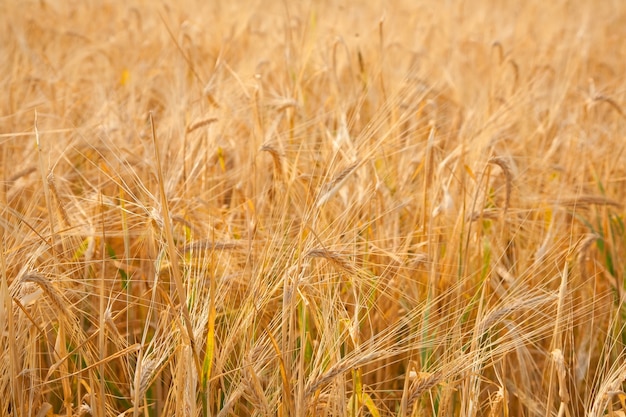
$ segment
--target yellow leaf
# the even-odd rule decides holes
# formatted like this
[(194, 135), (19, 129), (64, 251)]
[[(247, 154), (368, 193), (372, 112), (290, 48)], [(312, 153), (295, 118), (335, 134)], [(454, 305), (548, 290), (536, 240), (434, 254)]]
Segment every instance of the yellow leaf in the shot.
[(476, 177), (472, 169), (466, 164), (464, 164), (465, 171), (467, 172), (474, 181), (476, 181)]
[(219, 164), (222, 170), (222, 172), (226, 172), (226, 168), (224, 156), (224, 152), (222, 147), (218, 146), (217, 151), (217, 153)]
[(130, 78), (130, 71), (127, 69), (123, 69), (121, 74), (120, 77), (120, 85), (125, 86), (128, 82)]
[(380, 413), (371, 397), (367, 393), (363, 392), (362, 395), (362, 399), (363, 403), (367, 408), (372, 416), (375, 417), (380, 417)]

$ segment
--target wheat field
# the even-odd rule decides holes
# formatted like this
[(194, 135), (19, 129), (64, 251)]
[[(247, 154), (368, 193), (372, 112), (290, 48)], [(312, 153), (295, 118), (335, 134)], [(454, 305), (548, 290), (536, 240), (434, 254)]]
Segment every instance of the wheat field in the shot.
[(351, 0), (103, 1), (0, 1), (0, 416), (462, 416), (626, 416), (626, 225), (626, 4), (621, 1), (398, 0), (361, 2)]

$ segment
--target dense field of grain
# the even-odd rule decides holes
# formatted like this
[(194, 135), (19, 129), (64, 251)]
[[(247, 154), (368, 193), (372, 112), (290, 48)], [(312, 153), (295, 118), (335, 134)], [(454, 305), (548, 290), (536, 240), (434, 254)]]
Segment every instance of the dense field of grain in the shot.
[(0, 416), (606, 416), (626, 415), (626, 209), (626, 4), (621, 1), (390, 0), (365, 2), (320, 0), (192, 1), (105, 0), (76, 2), (4, 0), (0, 8)]

